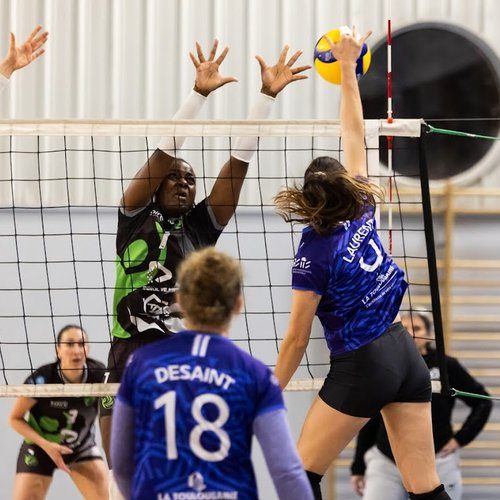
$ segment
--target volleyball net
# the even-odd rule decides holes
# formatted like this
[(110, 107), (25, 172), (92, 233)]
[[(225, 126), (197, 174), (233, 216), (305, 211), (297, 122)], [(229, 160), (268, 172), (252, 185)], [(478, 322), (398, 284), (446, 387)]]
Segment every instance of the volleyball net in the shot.
[[(118, 205), (126, 186), (155, 150), (161, 136), (184, 136), (188, 138), (178, 155), (191, 164), (197, 176), (197, 202), (208, 195), (222, 166), (228, 159), (237, 136), (258, 136), (258, 150), (250, 165), (236, 212), (216, 245), (239, 260), (244, 272), (244, 312), (233, 321), (230, 336), (236, 344), (272, 368), (276, 361), (279, 345), (286, 330), (291, 298), (291, 268), (302, 226), (286, 224), (275, 212), (272, 200), (281, 187), (302, 182), (305, 169), (313, 158), (328, 155), (343, 161), (339, 121), (310, 121), (79, 122), (0, 122), (0, 332), (0, 396), (93, 396), (115, 394), (117, 384), (77, 384), (23, 385), (24, 379), (41, 365), (55, 361), (56, 332), (67, 323), (81, 325), (89, 335), (90, 356), (105, 362), (112, 341), (113, 299), (115, 284), (116, 236)], [(402, 311), (433, 311), (438, 342), (443, 346), (428, 180), (425, 169), (420, 120), (396, 120), (390, 124), (383, 120), (365, 120), (365, 127), (369, 177), (392, 195), (378, 209), (379, 234), (399, 266), (405, 270), (409, 288), (402, 306)], [(312, 390), (320, 386), (329, 366), (328, 352), (320, 326), (315, 323), (306, 355), (287, 390)], [(380, 139), (384, 136), (405, 137), (405, 150), (411, 149), (420, 160), (422, 174), (413, 178), (389, 171), (380, 162)], [(394, 163), (399, 154), (395, 140)]]

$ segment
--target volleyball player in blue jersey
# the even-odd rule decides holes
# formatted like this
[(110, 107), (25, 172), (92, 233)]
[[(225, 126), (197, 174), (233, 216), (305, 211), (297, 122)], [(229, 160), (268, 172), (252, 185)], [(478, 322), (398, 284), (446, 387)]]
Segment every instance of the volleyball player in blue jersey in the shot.
[(10, 78), (14, 72), (29, 65), (44, 53), (43, 46), (48, 38), (48, 32), (42, 32), (42, 26), (38, 25), (21, 45), (16, 45), (16, 41), (14, 33), (10, 32), (9, 48), (4, 58), (0, 63), (0, 92), (8, 85)]
[(312, 500), (313, 495), (290, 434), (278, 381), (267, 367), (237, 347), (226, 338), (232, 317), (239, 312), (242, 305), (241, 290), (242, 280), (238, 262), (211, 247), (194, 253), (182, 264), (178, 275), (179, 283), (178, 299), (185, 316), (186, 330), (172, 337), (137, 350), (133, 353), (125, 370), (113, 412), (111, 452), (116, 482), (126, 498), (159, 498), (172, 500), (179, 498), (248, 500), (257, 498), (256, 482), (250, 456), (253, 433), (260, 443), (280, 498), (291, 500)]
[(333, 56), (341, 65), (342, 74), (341, 125), (345, 165), (328, 156), (315, 159), (306, 170), (303, 187), (286, 189), (276, 196), (278, 211), (289, 221), (296, 220), (306, 223), (292, 270), (292, 305), (288, 329), (281, 347), (275, 372), (282, 387), (286, 386), (299, 364), (307, 347), (314, 316), (319, 316), (331, 355), (331, 367), (324, 384), (308, 413), (299, 439), (298, 448), (316, 497), (321, 499), (320, 480), (332, 461), (372, 416), (382, 412), (395, 458), (410, 498), (427, 499), (449, 499), (436, 474), (430, 409), (431, 387), (429, 373), (411, 338), (402, 327), (398, 311), (407, 286), (403, 273), (384, 250), (377, 234), (375, 216), (375, 200), (379, 193), (378, 188), (368, 182), (364, 140), (363, 112), (355, 72), (356, 61), (366, 38), (358, 39), (354, 33), (342, 37), (338, 44), (330, 43)]

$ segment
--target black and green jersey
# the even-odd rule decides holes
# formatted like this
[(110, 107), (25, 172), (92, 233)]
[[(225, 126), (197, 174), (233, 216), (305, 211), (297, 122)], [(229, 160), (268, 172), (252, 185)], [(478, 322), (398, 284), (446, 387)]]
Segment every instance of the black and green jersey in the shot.
[[(30, 410), (28, 414), (28, 424), (47, 440), (65, 445), (77, 451), (95, 445), (94, 424), (98, 410), (98, 398), (92, 397), (49, 397), (45, 398), (36, 398), (36, 403)], [(59, 364), (56, 362), (42, 366), (26, 379), (25, 384), (60, 384), (67, 383), (59, 368)], [(100, 362), (87, 357), (83, 383), (99, 383), (103, 381), (105, 366)]]
[(207, 201), (203, 200), (181, 218), (171, 218), (154, 202), (137, 213), (127, 214), (120, 209), (118, 214), (116, 277), (114, 300), (114, 312), (113, 335), (122, 339), (145, 332), (152, 333), (156, 332), (170, 334), (175, 333), (182, 328), (179, 309), (174, 299), (177, 288), (177, 268), (187, 255), (198, 249), (215, 244), (223, 228), (217, 222)]

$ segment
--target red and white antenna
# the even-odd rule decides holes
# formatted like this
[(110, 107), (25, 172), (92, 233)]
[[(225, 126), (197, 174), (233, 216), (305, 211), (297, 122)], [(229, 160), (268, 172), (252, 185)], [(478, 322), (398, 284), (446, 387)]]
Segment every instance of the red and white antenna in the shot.
[[(391, 0), (387, 0), (387, 10), (388, 14), (387, 27), (387, 123), (393, 123), (392, 93), (392, 38), (391, 15)], [(392, 205), (393, 199), (393, 144), (393, 136), (387, 136), (388, 170), (388, 199), (389, 203), (388, 212), (388, 228), (389, 254), (392, 255), (393, 251), (393, 236), (392, 232), (393, 224), (393, 209)]]

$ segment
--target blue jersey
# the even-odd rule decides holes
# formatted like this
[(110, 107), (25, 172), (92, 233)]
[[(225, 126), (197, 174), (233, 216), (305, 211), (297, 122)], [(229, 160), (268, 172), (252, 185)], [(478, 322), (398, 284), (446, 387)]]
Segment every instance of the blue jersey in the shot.
[(264, 413), (285, 408), (277, 380), (266, 366), (238, 348), (228, 339), (219, 335), (186, 331), (182, 331), (169, 339), (151, 344), (134, 352), (124, 374), (118, 395), (119, 400), (133, 408), (135, 431), (134, 475), (132, 489), (132, 498), (150, 498), (166, 500), (185, 499), (234, 499), (242, 500), (258, 498), (251, 458), (252, 427), (254, 419)]
[(325, 337), (332, 356), (355, 350), (382, 335), (398, 313), (402, 299), (407, 287), (403, 272), (385, 251), (377, 234), (374, 214), (375, 207), (367, 205), (364, 214), (354, 221), (346, 221), (329, 234), (321, 236), (310, 227), (304, 228), (292, 271), (292, 285), (293, 289), (313, 291), (322, 296), (316, 313), (325, 331)]

